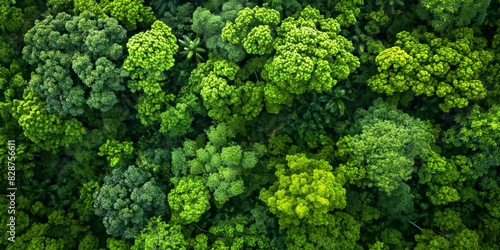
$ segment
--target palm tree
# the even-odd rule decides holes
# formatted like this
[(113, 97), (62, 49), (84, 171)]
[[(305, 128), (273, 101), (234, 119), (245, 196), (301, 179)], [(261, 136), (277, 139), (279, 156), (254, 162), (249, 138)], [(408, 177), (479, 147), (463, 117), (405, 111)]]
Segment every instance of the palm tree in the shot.
[(200, 38), (198, 37), (192, 41), (189, 37), (185, 35), (182, 37), (184, 38), (179, 40), (179, 42), (182, 46), (184, 50), (179, 53), (187, 58), (186, 59), (186, 60), (190, 60), (194, 55), (198, 64), (199, 63), (203, 60), (204, 60), (200, 53), (202, 53), (206, 52), (206, 50), (200, 47)]

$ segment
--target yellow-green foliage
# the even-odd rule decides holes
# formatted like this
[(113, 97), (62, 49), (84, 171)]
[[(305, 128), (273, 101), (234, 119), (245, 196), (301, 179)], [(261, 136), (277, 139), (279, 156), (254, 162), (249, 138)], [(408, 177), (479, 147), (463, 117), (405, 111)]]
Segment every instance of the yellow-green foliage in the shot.
[(5, 32), (12, 32), (17, 30), (21, 28), (23, 24), (23, 16), (22, 9), (14, 6), (15, 2), (11, 3), (11, 1), (7, 0), (1, 0), (0, 3), (0, 31)]
[[(163, 71), (170, 69), (174, 64), (174, 60), (173, 56), (178, 50), (177, 40), (173, 34), (171, 28), (162, 22), (160, 21), (155, 21), (149, 31), (141, 32), (131, 37), (127, 43), (127, 48), (129, 54), (124, 63), (123, 67), (130, 72), (131, 79), (140, 79), (151, 78), (158, 79)], [(141, 87), (145, 92), (149, 92), (146, 85)]]
[(253, 8), (246, 8), (239, 11), (238, 16), (234, 22), (227, 22), (225, 27), (222, 30), (222, 39), (226, 40), (233, 44), (242, 45), (248, 54), (253, 54), (262, 55), (271, 53), (273, 49), (273, 42), (274, 36), (273, 36), (275, 28), (280, 22), (280, 15), (278, 11), (257, 6)]
[(254, 144), (249, 147), (242, 148), (240, 145), (232, 145), (231, 141), (235, 136), (234, 132), (225, 123), (221, 123), (216, 126), (210, 127), (206, 132), (209, 142), (201, 148), (193, 141), (189, 140), (185, 141), (182, 148), (177, 148), (172, 151), (172, 165), (171, 170), (174, 176), (171, 181), (177, 185), (183, 176), (193, 175), (202, 176), (204, 183), (211, 193), (217, 207), (220, 208), (233, 197), (237, 196), (243, 193), (246, 187), (253, 184), (246, 184), (243, 177), (251, 172), (256, 166), (259, 160), (266, 151), (266, 147), (261, 144)]
[(277, 215), (281, 228), (286, 228), (292, 226), (299, 226), (302, 221), (313, 225), (323, 225), (327, 224), (327, 214), (334, 209), (343, 209), (346, 205), (346, 190), (342, 187), (343, 183), (331, 172), (332, 168), (327, 161), (309, 159), (304, 155), (299, 154), (286, 156), (287, 164), (278, 164), (276, 174), (278, 181), (268, 189), (262, 189), (260, 195), (260, 199), (268, 205), (271, 212)]
[(165, 93), (162, 89), (164, 77), (163, 72), (170, 69), (174, 64), (174, 60), (173, 55), (178, 51), (177, 39), (172, 33), (172, 29), (160, 21), (155, 21), (150, 30), (138, 33), (129, 39), (127, 46), (129, 54), (124, 63), (123, 68), (130, 72), (130, 76), (133, 80), (129, 81), (129, 88), (134, 92), (140, 90), (144, 93), (139, 97), (139, 101), (137, 107), (138, 111), (138, 115), (143, 125), (150, 125), (160, 119), (160, 114), (166, 110), (168, 101), (174, 100), (174, 95)]
[(439, 234), (430, 229), (423, 229), (420, 234), (414, 236), (417, 243), (414, 249), (416, 250), (433, 249), (476, 249), (481, 248), (479, 245), (479, 235), (474, 231), (468, 229), (464, 229), (454, 233), (447, 234), (441, 233)]
[(26, 88), (25, 91), (23, 100), (14, 100), (13, 110), (13, 115), (18, 121), (23, 130), (24, 135), (32, 141), (38, 146), (46, 150), (54, 150), (62, 146), (64, 147), (81, 141), (86, 131), (81, 122), (73, 118), (65, 119), (55, 114), (51, 114), (47, 112), (44, 102), (39, 99), (31, 88)]
[(443, 37), (439, 37), (433, 33), (427, 32), (424, 28), (419, 28), (410, 33), (406, 31), (399, 33), (394, 47), (383, 50), (376, 58), (376, 63), (378, 67), (378, 73), (368, 80), (368, 84), (373, 91), (389, 95), (410, 90), (416, 95), (436, 96), (443, 99), (439, 106), (444, 112), (449, 112), (451, 108), (462, 108), (468, 105), (470, 101), (484, 98), (486, 94), (486, 87), (480, 79), (493, 58), (493, 54), (485, 50), (487, 41), (483, 38), (475, 37), (472, 29), (468, 28), (455, 29)]
[[(349, 26), (355, 24), (357, 20), (356, 18), (359, 14), (361, 9), (356, 6), (359, 5), (363, 5), (365, 1), (361, 0), (339, 0), (341, 1), (336, 1), (335, 10), (341, 13), (337, 16), (335, 18), (336, 21), (343, 26)], [(393, 3), (393, 1), (391, 1), (391, 6)], [(379, 1), (377, 1), (378, 5)]]
[(215, 120), (228, 122), (231, 118), (239, 119), (241, 117), (247, 120), (252, 120), (259, 114), (263, 107), (263, 96), (264, 82), (259, 82), (245, 81), (236, 77), (243, 74), (241, 68), (235, 63), (231, 61), (223, 59), (211, 59), (204, 63), (199, 64), (197, 68), (191, 72), (190, 83), (194, 91), (199, 92), (204, 105), (208, 111), (208, 115)]
[(340, 24), (332, 18), (326, 18), (317, 10), (309, 6), (293, 17), (287, 17), (277, 29), (277, 37), (274, 42), (275, 56), (266, 63), (264, 77), (270, 81), (265, 87), (266, 109), (271, 113), (277, 113), (281, 109), (280, 105), (291, 105), (292, 95), (299, 95), (308, 90), (314, 90), (319, 92), (331, 89), (337, 84), (337, 80), (346, 79), (360, 64), (358, 58), (351, 54), (354, 49), (351, 42), (339, 34), (340, 30)]
[(144, 6), (144, 0), (102, 0), (96, 1), (74, 0), (74, 6), (75, 4), (74, 12), (78, 14), (87, 10), (92, 12), (101, 17), (108, 16), (116, 19), (128, 30), (135, 30), (138, 23), (144, 23), (148, 24), (153, 22), (155, 19), (153, 12), (150, 6)]
[(291, 227), (286, 231), (287, 236), (286, 241), (287, 249), (291, 250), (318, 249), (337, 249), (348, 250), (359, 249), (360, 246), (355, 243), (360, 237), (360, 231), (361, 225), (349, 214), (337, 211), (332, 214), (329, 213), (324, 215), (324, 225), (312, 225), (305, 222), (300, 225)]
[(367, 111), (363, 110), (357, 112), (365, 117), (358, 119), (360, 133), (353, 136), (346, 136), (337, 143), (338, 149), (337, 156), (342, 159), (347, 159), (347, 163), (342, 163), (336, 171), (344, 176), (349, 183), (361, 186), (366, 185), (370, 186), (374, 185), (389, 195), (400, 187), (404, 181), (411, 179), (412, 173), (416, 171), (414, 159), (428, 159), (432, 152), (431, 145), (435, 139), (430, 130), (425, 123), (406, 114), (392, 106), (379, 100)]
[(121, 160), (124, 156), (125, 155), (131, 155), (133, 151), (133, 143), (131, 142), (124, 142), (122, 143), (115, 140), (107, 140), (105, 144), (104, 144), (98, 149), (100, 150), (98, 154), (100, 156), (107, 156), (107, 159), (111, 167), (115, 167)]
[(172, 222), (176, 223), (187, 224), (198, 221), (203, 213), (210, 209), (210, 205), (209, 201), (210, 195), (208, 190), (202, 178), (198, 176), (188, 175), (190, 176), (182, 177), (173, 190), (168, 195), (168, 199), (169, 205), (172, 210)]
[(182, 233), (182, 226), (178, 224), (167, 224), (159, 217), (152, 217), (148, 222), (148, 226), (141, 231), (141, 234), (136, 237), (134, 246), (131, 248), (132, 250), (153, 249), (176, 250), (187, 250), (187, 243), (183, 234)]

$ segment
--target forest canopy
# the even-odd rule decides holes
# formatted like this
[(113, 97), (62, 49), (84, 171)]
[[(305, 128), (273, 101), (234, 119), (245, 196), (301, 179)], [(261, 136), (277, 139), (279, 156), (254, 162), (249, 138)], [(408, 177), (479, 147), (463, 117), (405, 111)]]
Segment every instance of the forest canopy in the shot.
[(500, 0), (303, 0), (194, 0), (190, 1), (144, 0), (0, 0), (0, 125), (2, 176), (1, 222), (4, 226), (0, 249), (54, 249), (109, 250), (147, 249), (198, 250), (249, 249), (304, 250), (471, 249), (500, 250)]

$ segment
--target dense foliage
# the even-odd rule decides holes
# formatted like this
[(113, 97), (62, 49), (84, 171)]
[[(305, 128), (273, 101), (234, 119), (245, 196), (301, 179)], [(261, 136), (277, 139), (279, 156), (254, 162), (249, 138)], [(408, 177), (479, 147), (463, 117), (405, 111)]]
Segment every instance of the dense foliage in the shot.
[(314, 0), (229, 0), (166, 1), (162, 0), (0, 0), (0, 127), (2, 175), (1, 222), (6, 229), (0, 241), (0, 249), (113, 249), (187, 249), (288, 249), (292, 250), (343, 249), (500, 249), (500, 1), (482, 0)]

